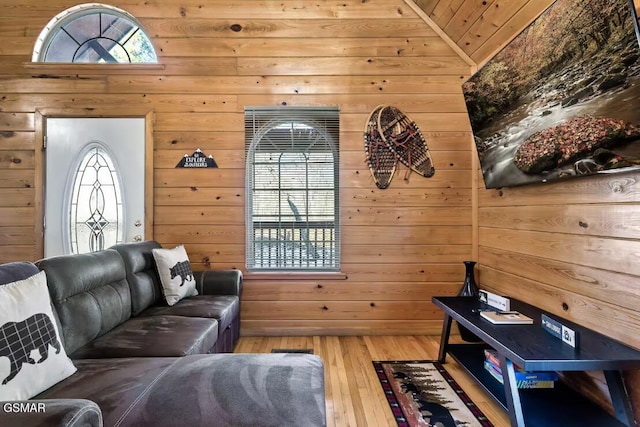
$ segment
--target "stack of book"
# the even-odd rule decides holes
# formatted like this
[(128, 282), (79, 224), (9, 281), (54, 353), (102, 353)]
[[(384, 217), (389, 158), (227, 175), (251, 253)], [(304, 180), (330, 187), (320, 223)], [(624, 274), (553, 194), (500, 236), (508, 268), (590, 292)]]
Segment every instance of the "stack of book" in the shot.
[[(557, 372), (549, 371), (525, 371), (516, 365), (514, 363), (517, 387), (521, 389), (544, 388), (553, 388), (558, 378)], [(484, 367), (493, 377), (501, 383), (503, 383), (503, 380), (497, 353), (495, 350), (485, 349), (484, 352), (485, 356)]]

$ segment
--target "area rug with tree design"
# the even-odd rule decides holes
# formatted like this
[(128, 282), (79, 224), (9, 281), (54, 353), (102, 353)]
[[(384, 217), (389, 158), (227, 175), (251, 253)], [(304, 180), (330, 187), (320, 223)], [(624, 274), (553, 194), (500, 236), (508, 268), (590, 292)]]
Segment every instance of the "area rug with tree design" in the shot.
[(399, 427), (493, 427), (493, 425), (439, 362), (433, 361), (373, 361), (373, 365)]

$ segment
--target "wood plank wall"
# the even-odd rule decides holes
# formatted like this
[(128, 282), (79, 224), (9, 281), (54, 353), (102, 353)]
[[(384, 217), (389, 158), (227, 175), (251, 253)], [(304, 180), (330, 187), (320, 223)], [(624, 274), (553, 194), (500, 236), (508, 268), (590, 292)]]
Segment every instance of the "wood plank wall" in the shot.
[(415, 4), (422, 9), (425, 14), (470, 58), (480, 67), (490, 58), (555, 0), (488, 0), (484, 1), (468, 0), (415, 0)]
[[(566, 318), (639, 348), (640, 269), (637, 262), (640, 245), (640, 173), (634, 172), (621, 175), (585, 178), (557, 183), (485, 191), (480, 172), (477, 209), (479, 278), (482, 287), (519, 298)], [(480, 66), (546, 8), (552, 0), (519, 0), (507, 2), (496, 0), (477, 2), (466, 0), (417, 0), (416, 4), (470, 57)], [(583, 392), (602, 404), (610, 407), (601, 372), (569, 377)], [(626, 380), (636, 408), (640, 408), (640, 375), (627, 372)]]
[(480, 231), (480, 280), (485, 286), (529, 301), (552, 312), (639, 348), (640, 342), (637, 332), (640, 327), (638, 312), (640, 305), (638, 254), (640, 250), (640, 172), (630, 172), (617, 175), (582, 178), (556, 183), (490, 190), (480, 189), (479, 225)]
[[(570, 182), (513, 189), (485, 190), (480, 176), (477, 217), (480, 282), (482, 286), (507, 295), (512, 295), (640, 348), (637, 333), (639, 325), (637, 311), (639, 293), (635, 290), (640, 272), (635, 265), (638, 243), (638, 181), (640, 174), (632, 173), (623, 176), (584, 179)], [(546, 8), (552, 1), (520, 0), (508, 3), (497, 0), (483, 2), (436, 0), (416, 0), (417, 5), (470, 57), (479, 65), (484, 64), (498, 50)], [(610, 407), (601, 372), (568, 377), (577, 387), (603, 405)], [(627, 373), (627, 383), (636, 403), (640, 402), (639, 391), (640, 379), (637, 374)]]
[[(551, 184), (489, 190), (479, 189), (479, 276), (481, 285), (485, 288), (529, 302), (561, 317), (583, 325), (640, 349), (638, 333), (640, 329), (640, 270), (638, 263), (640, 248), (640, 172), (631, 172), (612, 176), (580, 178)], [(602, 374), (594, 371), (588, 375), (575, 375), (566, 377), (585, 393), (606, 407), (611, 407)], [(628, 372), (626, 376), (627, 386), (634, 400), (634, 406), (640, 409), (640, 377), (637, 372)]]
[[(156, 120), (154, 134), (154, 237), (167, 247), (184, 242), (195, 268), (244, 268), (244, 106), (340, 106), (341, 115), (341, 178), (342, 270), (346, 278), (270, 279), (247, 276), (243, 298), (243, 335), (330, 334), (438, 334), (442, 315), (430, 302), (432, 296), (458, 292), (464, 275), (462, 261), (472, 256), (472, 161), (469, 126), (460, 86), (472, 70), (404, 0), (278, 1), (113, 0), (108, 3), (136, 16), (151, 36), (163, 67), (28, 66), (36, 37), (52, 16), (77, 3), (67, 0), (25, 0), (0, 3), (0, 262), (37, 259), (41, 237), (34, 232), (38, 218), (33, 179), (43, 166), (36, 163), (35, 113), (141, 115), (153, 110)], [(379, 104), (396, 105), (419, 124), (431, 148), (437, 174), (429, 180), (415, 175), (403, 182), (404, 168), (400, 168), (389, 189), (377, 190), (365, 162), (362, 133), (368, 113)], [(179, 159), (198, 148), (213, 156), (220, 168), (203, 170), (174, 169)]]
[[(456, 293), (464, 271), (460, 262), (473, 256), (473, 228), (478, 227), (479, 278), (483, 287), (522, 299), (639, 348), (638, 283), (640, 173), (577, 179), (561, 183), (494, 190), (473, 187), (469, 126), (459, 86), (471, 70), (402, 0), (384, 0), (327, 2), (277, 1), (218, 1), (166, 0), (160, 1), (120, 0), (109, 2), (137, 16), (151, 35), (165, 69), (140, 70), (26, 67), (36, 36), (51, 17), (75, 3), (59, 0), (26, 0), (0, 3), (0, 262), (37, 259), (35, 172), (43, 166), (35, 163), (35, 111), (48, 109), (97, 110), (128, 114), (155, 111), (155, 237), (166, 246), (184, 242), (193, 261), (203, 268), (244, 268), (244, 198), (243, 107), (247, 105), (338, 105), (341, 109), (343, 268), (347, 280), (246, 280), (243, 311), (243, 334), (405, 334), (438, 333), (441, 316), (430, 303), (431, 295)], [(427, 137), (437, 169), (434, 178), (402, 180), (402, 169), (388, 190), (377, 190), (363, 161), (362, 130), (368, 113), (380, 103), (397, 105), (415, 119)], [(497, 0), (483, 3), (464, 1), (421, 0), (415, 2), (479, 65), (546, 7), (550, 1), (520, 1), (498, 11)], [(213, 154), (221, 168), (214, 171), (174, 170), (178, 157), (197, 148)], [(583, 379), (585, 392), (606, 403), (601, 377), (596, 373)], [(636, 402), (640, 402), (640, 378), (630, 373), (626, 380)], [(471, 208), (474, 190), (479, 198), (477, 213)], [(237, 23), (242, 31), (230, 30)]]
[[(583, 178), (561, 182), (513, 188), (486, 190), (479, 171), (478, 210), (478, 265), (480, 285), (498, 293), (515, 297), (640, 349), (640, 314), (640, 268), (637, 261), (640, 248), (640, 172), (631, 172), (618, 175)], [(520, 2), (526, 3), (496, 34), (496, 39), (501, 33), (505, 41), (495, 40), (474, 50), (467, 43), (459, 46), (480, 65), (491, 58), (490, 52), (515, 35), (552, 2)], [(565, 375), (565, 380), (612, 412), (605, 380), (601, 372)], [(640, 417), (640, 374), (627, 371), (625, 380), (636, 410), (636, 418)], [(455, 15), (471, 11), (467, 1)], [(455, 26), (449, 24), (447, 33), (455, 39)], [(503, 30), (511, 26), (511, 36)]]

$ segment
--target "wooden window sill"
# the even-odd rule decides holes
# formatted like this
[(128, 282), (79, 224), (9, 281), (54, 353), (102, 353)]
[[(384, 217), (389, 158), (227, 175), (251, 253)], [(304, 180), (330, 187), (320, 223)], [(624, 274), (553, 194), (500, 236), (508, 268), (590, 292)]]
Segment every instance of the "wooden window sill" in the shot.
[(88, 74), (103, 73), (107, 72), (111, 74), (126, 74), (138, 72), (143, 73), (152, 70), (164, 70), (166, 65), (157, 63), (65, 63), (41, 62), (26, 62), (22, 64), (25, 69), (37, 70), (42, 73), (54, 75), (59, 74)]
[(243, 273), (243, 280), (298, 280), (347, 280), (347, 274), (340, 272), (328, 272), (324, 273), (320, 272), (310, 272), (306, 273), (298, 272), (294, 272), (290, 273), (286, 272), (256, 272), (252, 273)]

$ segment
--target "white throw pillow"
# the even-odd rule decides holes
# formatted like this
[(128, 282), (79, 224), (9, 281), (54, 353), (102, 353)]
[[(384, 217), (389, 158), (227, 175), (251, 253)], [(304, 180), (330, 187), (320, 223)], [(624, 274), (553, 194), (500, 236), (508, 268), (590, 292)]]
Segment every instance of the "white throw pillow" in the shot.
[(51, 307), (50, 297), (48, 291), (45, 272), (42, 271), (26, 279), (0, 286), (0, 401), (27, 400), (63, 380), (76, 372), (76, 368), (65, 352)]
[(166, 302), (170, 307), (182, 299), (186, 297), (198, 295), (195, 278), (191, 269), (189, 259), (183, 244), (171, 249), (162, 249), (158, 248), (152, 249), (152, 253), (155, 260), (157, 269), (163, 289)]

